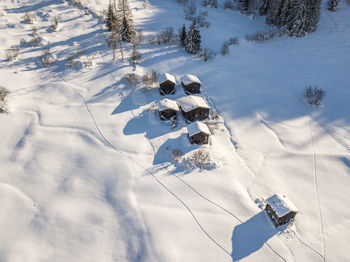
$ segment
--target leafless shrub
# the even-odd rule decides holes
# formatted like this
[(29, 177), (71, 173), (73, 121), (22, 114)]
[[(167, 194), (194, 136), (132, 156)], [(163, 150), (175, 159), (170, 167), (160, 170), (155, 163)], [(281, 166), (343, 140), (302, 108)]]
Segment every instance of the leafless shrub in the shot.
[(304, 93), (304, 97), (305, 97), (307, 103), (312, 106), (316, 106), (316, 107), (320, 105), (323, 98), (325, 97), (326, 93), (323, 89), (316, 87), (307, 86), (305, 89)]
[(32, 28), (32, 36), (35, 37), (39, 36), (39, 34), (37, 29), (34, 25)]
[(195, 14), (197, 9), (196, 6), (196, 4), (192, 1), (188, 3), (183, 7), (183, 11), (185, 15), (185, 19), (189, 20), (193, 20)]
[(3, 6), (0, 6), (0, 17), (4, 16), (6, 13), (5, 9), (7, 8)]
[(19, 49), (20, 51), (19, 47), (15, 46), (10, 48), (9, 48), (5, 50), (6, 59), (9, 61), (12, 61), (17, 59), (19, 54)]
[(37, 22), (39, 20), (36, 14), (28, 12), (26, 12), (23, 17), (22, 16), (24, 22), (26, 23), (33, 24)]
[(202, 49), (199, 53), (199, 56), (206, 62), (214, 59), (216, 55), (217, 54), (213, 51), (207, 48)]
[(228, 42), (230, 46), (231, 45), (236, 46), (239, 44), (239, 41), (237, 37), (233, 37), (231, 38), (230, 38)]
[(279, 32), (275, 30), (267, 30), (269, 31), (262, 32), (260, 31), (254, 34), (250, 35), (246, 35), (245, 37), (247, 41), (255, 42), (260, 43), (266, 42), (274, 39), (279, 36), (281, 36)]
[(65, 62), (65, 67), (72, 68), (70, 67), (74, 67), (78, 65), (78, 61), (76, 60), (74, 56), (71, 56), (67, 58)]
[(53, 17), (53, 23), (50, 27), (51, 30), (53, 31), (57, 31), (59, 27), (59, 24), (61, 20), (61, 17), (57, 15)]
[(184, 6), (188, 4), (188, 0), (177, 0), (177, 1), (180, 5)]
[(81, 57), (86, 55), (86, 50), (84, 49), (79, 49), (77, 50), (76, 51), (76, 56), (77, 58), (81, 58)]
[(201, 169), (207, 169), (212, 163), (211, 159), (210, 158), (209, 152), (202, 149), (197, 149), (193, 155), (187, 158), (183, 159), (184, 163), (190, 168), (194, 168), (197, 167)]
[(226, 0), (223, 5), (223, 6), (224, 9), (233, 10), (231, 11), (235, 10), (235, 5), (233, 1), (234, 0)]
[(53, 65), (56, 61), (57, 59), (56, 55), (51, 53), (49, 48), (47, 48), (43, 50), (43, 53), (40, 59), (41, 62), (44, 67), (49, 67)]
[(148, 36), (144, 39), (144, 41), (146, 44), (150, 44), (152, 45), (157, 43), (157, 35), (153, 34)]
[[(197, 16), (195, 18), (199, 26), (202, 27), (208, 28), (210, 27), (210, 23), (206, 20), (206, 16), (208, 14), (203, 12), (201, 13)], [(205, 13), (206, 15), (204, 15)]]
[(149, 89), (155, 88), (158, 83), (158, 77), (156, 71), (152, 70), (152, 72), (144, 74), (142, 77), (142, 82), (141, 80), (142, 86), (142, 87), (146, 89), (147, 90), (151, 90)]
[(175, 162), (180, 163), (182, 159), (183, 155), (183, 152), (179, 149), (173, 149), (172, 152), (172, 158)]
[(211, 7), (212, 8), (218, 8), (218, 5), (217, 0), (202, 0), (202, 5), (206, 7), (207, 6)]
[(130, 87), (137, 87), (141, 81), (140, 76), (136, 74), (132, 73), (131, 73), (129, 74), (128, 74), (124, 76), (124, 80), (127, 82)]
[(6, 98), (7, 96), (10, 92), (7, 88), (0, 86), (0, 113), (7, 112), (7, 103)]
[(174, 29), (171, 27), (169, 27), (162, 30), (162, 31), (157, 34), (157, 43), (159, 44), (163, 44), (168, 43), (174, 40)]
[(224, 56), (230, 53), (230, 46), (235, 46), (239, 44), (238, 38), (236, 37), (232, 37), (234, 38), (231, 38), (227, 41), (222, 44), (220, 52), (222, 56), (223, 55)]

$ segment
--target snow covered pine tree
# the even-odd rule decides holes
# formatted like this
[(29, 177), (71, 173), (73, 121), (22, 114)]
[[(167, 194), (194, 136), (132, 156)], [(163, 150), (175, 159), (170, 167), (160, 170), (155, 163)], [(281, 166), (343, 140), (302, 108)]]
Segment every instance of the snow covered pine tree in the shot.
[(198, 54), (201, 49), (201, 39), (200, 32), (197, 25), (196, 19), (193, 19), (193, 20), (188, 33), (187, 35), (186, 42), (185, 51), (190, 54)]
[(129, 6), (128, 1), (129, 0), (119, 0), (118, 5), (118, 10), (119, 20), (123, 22), (122, 23), (121, 28), (122, 40), (126, 42), (131, 42), (133, 38), (134, 38), (136, 34), (135, 30), (133, 26), (133, 20), (132, 13)]

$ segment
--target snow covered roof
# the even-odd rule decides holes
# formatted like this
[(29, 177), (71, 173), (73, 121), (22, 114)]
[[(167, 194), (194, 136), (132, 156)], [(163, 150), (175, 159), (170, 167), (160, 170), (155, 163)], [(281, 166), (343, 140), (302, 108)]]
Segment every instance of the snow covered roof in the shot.
[(190, 137), (199, 133), (202, 132), (209, 135), (211, 134), (207, 125), (201, 122), (197, 122), (197, 121), (192, 123), (186, 128), (188, 129), (188, 133)]
[(162, 110), (171, 109), (177, 111), (179, 110), (179, 107), (176, 101), (169, 99), (164, 99), (158, 102), (158, 107), (159, 111), (164, 111)]
[(181, 79), (183, 84), (186, 85), (193, 83), (195, 83), (202, 84), (198, 77), (194, 75), (188, 74), (186, 76)]
[(178, 100), (179, 104), (180, 104), (183, 111), (188, 112), (194, 109), (199, 107), (202, 108), (206, 108), (210, 109), (210, 107), (204, 99), (203, 97), (194, 95), (190, 95), (188, 96), (183, 97), (179, 99)]
[(271, 208), (274, 210), (278, 217), (281, 217), (285, 215), (291, 211), (298, 212), (298, 210), (294, 204), (284, 195), (282, 194), (277, 193), (267, 199), (266, 200), (267, 203), (270, 204)]
[(175, 76), (172, 75), (168, 73), (164, 73), (166, 74), (162, 74), (159, 78), (159, 83), (161, 84), (167, 81), (170, 81), (176, 84), (176, 81)]

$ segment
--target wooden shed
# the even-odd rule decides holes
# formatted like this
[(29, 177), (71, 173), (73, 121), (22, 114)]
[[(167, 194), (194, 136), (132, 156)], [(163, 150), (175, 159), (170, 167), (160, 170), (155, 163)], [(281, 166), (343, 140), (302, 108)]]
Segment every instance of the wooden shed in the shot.
[(285, 195), (277, 193), (270, 197), (266, 199), (266, 204), (265, 209), (267, 213), (270, 217), (274, 223), (276, 227), (281, 225), (286, 224), (292, 219), (295, 217), (298, 211), (296, 207)]
[(162, 75), (161, 75), (159, 79), (159, 90), (161, 95), (163, 95), (174, 94), (175, 92), (176, 79), (175, 78), (173, 75), (166, 73)]
[(158, 102), (158, 106), (159, 116), (161, 120), (169, 120), (173, 118), (176, 118), (177, 114), (178, 110), (179, 112), (179, 107), (177, 102), (173, 100), (169, 99), (164, 99)]
[(210, 107), (204, 99), (204, 98), (200, 96), (190, 95), (189, 96), (185, 96), (177, 100), (180, 106), (185, 119), (192, 122), (205, 119), (209, 117), (209, 113)]
[(200, 92), (201, 82), (197, 76), (189, 74), (188, 74), (180, 80), (182, 81), (181, 82), (183, 87), (186, 94), (199, 94)]
[(205, 123), (199, 122), (192, 122), (187, 128), (188, 132), (188, 136), (191, 144), (195, 143), (198, 144), (208, 144), (209, 142), (209, 138), (211, 134), (209, 129), (207, 125)]

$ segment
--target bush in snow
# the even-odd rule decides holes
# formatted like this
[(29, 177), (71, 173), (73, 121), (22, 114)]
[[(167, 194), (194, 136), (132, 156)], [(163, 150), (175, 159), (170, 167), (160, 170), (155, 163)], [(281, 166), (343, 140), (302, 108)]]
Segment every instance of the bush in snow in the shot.
[(202, 5), (206, 7), (206, 6), (210, 6), (212, 8), (218, 8), (218, 5), (217, 0), (202, 0)]
[(138, 75), (134, 73), (129, 73), (131, 74), (128, 74), (124, 76), (124, 80), (127, 82), (130, 87), (137, 87), (141, 81), (141, 77)]
[(53, 65), (56, 61), (57, 59), (56, 55), (55, 55), (51, 53), (49, 48), (45, 48), (47, 49), (44, 49), (43, 54), (40, 59), (41, 62), (44, 67), (49, 67)]
[(53, 23), (50, 27), (51, 30), (54, 31), (58, 31), (59, 29), (59, 24), (61, 19), (60, 16), (54, 16), (53, 21)]
[(163, 44), (168, 43), (174, 40), (174, 29), (171, 27), (169, 27), (162, 30), (162, 31), (157, 34), (157, 43), (159, 44)]
[(206, 16), (209, 14), (206, 12), (202, 12), (197, 16), (195, 18), (197, 22), (200, 27), (204, 27), (208, 28), (210, 27), (210, 23), (206, 20)]
[(262, 32), (260, 31), (252, 35), (246, 35), (245, 37), (247, 41), (262, 43), (268, 41), (272, 40), (278, 36), (280, 36), (279, 32), (275, 30), (267, 30), (269, 31)]
[(203, 48), (205, 49), (200, 50), (199, 55), (205, 62), (212, 60), (215, 58), (216, 54), (215, 52), (207, 48)]
[(12, 47), (5, 50), (6, 59), (9, 61), (12, 61), (17, 59), (18, 58), (19, 50), (20, 50), (19, 47), (15, 46), (16, 47)]
[(132, 47), (131, 53), (130, 55), (130, 59), (133, 65), (135, 65), (140, 61), (141, 57), (141, 53), (138, 52), (136, 48), (137, 47)]
[(0, 6), (0, 17), (4, 16), (6, 13), (5, 8), (6, 10), (6, 7)]
[(180, 5), (184, 6), (188, 4), (188, 0), (177, 0), (177, 1)]
[(7, 106), (6, 96), (10, 93), (8, 89), (4, 87), (0, 86), (0, 113), (5, 112), (7, 112), (7, 109), (6, 104)]
[(223, 6), (224, 9), (233, 10), (231, 11), (235, 10), (235, 6), (233, 2), (233, 0), (226, 0), (223, 5)]
[(307, 86), (305, 89), (304, 93), (304, 97), (305, 97), (307, 103), (312, 106), (319, 106), (323, 98), (325, 97), (326, 93), (323, 89), (316, 87)]
[(183, 154), (182, 150), (178, 149), (173, 149), (172, 152), (172, 159), (178, 163), (180, 163), (182, 159), (183, 155)]
[(336, 12), (338, 8), (339, 0), (329, 0), (328, 3), (328, 10), (334, 12)]
[(193, 20), (194, 17), (197, 10), (195, 3), (192, 1), (190, 2), (183, 7), (183, 11), (185, 15), (185, 19), (189, 20)]
[(26, 23), (33, 24), (37, 22), (38, 22), (39, 19), (38, 18), (36, 14), (28, 12), (26, 12), (23, 17), (23, 21)]
[(151, 73), (147, 73), (142, 76), (141, 82), (142, 88), (145, 88), (146, 90), (150, 90), (156, 87), (157, 87), (158, 81), (158, 76), (156, 71), (154, 70), (153, 69)]
[(210, 155), (209, 152), (202, 149), (197, 149), (193, 155), (182, 160), (189, 168), (195, 168), (197, 167), (201, 169), (207, 169), (211, 166), (215, 166), (215, 163), (210, 159)]
[(227, 41), (222, 44), (220, 52), (222, 56), (223, 55), (224, 56), (230, 53), (230, 46), (235, 46), (239, 44), (238, 38), (236, 37), (232, 38), (231, 38)]

